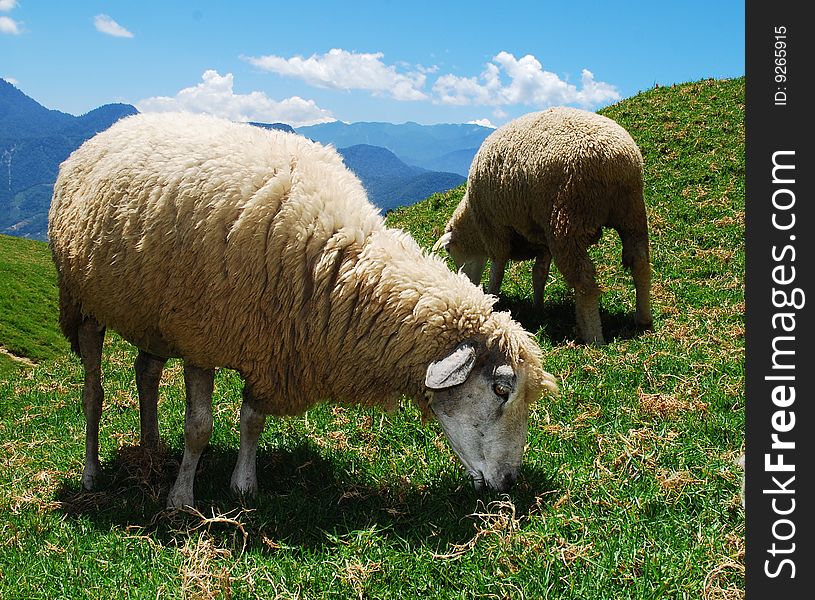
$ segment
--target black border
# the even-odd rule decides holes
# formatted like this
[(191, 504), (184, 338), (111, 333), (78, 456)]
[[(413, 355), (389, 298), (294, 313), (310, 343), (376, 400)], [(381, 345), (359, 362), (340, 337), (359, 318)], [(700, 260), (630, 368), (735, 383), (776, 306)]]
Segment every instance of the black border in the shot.
[[(746, 592), (748, 598), (815, 598), (815, 545), (813, 487), (815, 424), (815, 370), (813, 312), (815, 305), (813, 266), (815, 262), (815, 218), (813, 214), (815, 166), (812, 159), (815, 102), (809, 97), (811, 77), (815, 77), (815, 22), (808, 17), (807, 2), (746, 2), (746, 367)], [(795, 412), (795, 426), (788, 432), (779, 434), (779, 440), (795, 441), (795, 448), (783, 450), (785, 463), (796, 465), (793, 472), (768, 472), (765, 468), (765, 454), (775, 463), (778, 450), (772, 450), (773, 414), (781, 409), (772, 402), (772, 389), (783, 382), (765, 380), (767, 375), (793, 374), (796, 381), (784, 383), (795, 388), (795, 400), (779, 419), (790, 419), (789, 412)], [(801, 309), (773, 306), (773, 288), (790, 293), (799, 287), (807, 299)], [(784, 27), (786, 81), (776, 81), (775, 27)], [(776, 348), (796, 351), (782, 357), (793, 369), (781, 370), (772, 368), (773, 340), (783, 334), (795, 340), (777, 340)], [(795, 331), (786, 333), (772, 326), (774, 313), (795, 312)], [(774, 540), (773, 524), (786, 517), (795, 525), (794, 535), (788, 540)], [(796, 179), (792, 184), (773, 183), (773, 154), (778, 151), (792, 151), (796, 154), (777, 155), (776, 160), (796, 168), (778, 171), (778, 179)], [(790, 278), (794, 266), (796, 280), (783, 286), (773, 282), (773, 268), (783, 264), (777, 275)], [(795, 494), (764, 493), (779, 487), (772, 480), (773, 475), (784, 485), (794, 474), (795, 480), (785, 486)], [(784, 211), (773, 207), (773, 194), (782, 188), (790, 191), (778, 194), (779, 204), (789, 203), (795, 196), (795, 205)], [(795, 226), (783, 231), (773, 226), (773, 213), (786, 225), (795, 212)], [(792, 531), (790, 523), (778, 523), (775, 531), (784, 538)], [(772, 500), (776, 498), (778, 510), (788, 510), (795, 500), (795, 510), (784, 516), (773, 513)], [(774, 541), (778, 550), (796, 548), (790, 554), (771, 553)], [(790, 564), (780, 565), (785, 557), (795, 564), (795, 578)], [(795, 261), (791, 250), (782, 251), (788, 245), (795, 248)], [(779, 575), (770, 578), (768, 571)]]

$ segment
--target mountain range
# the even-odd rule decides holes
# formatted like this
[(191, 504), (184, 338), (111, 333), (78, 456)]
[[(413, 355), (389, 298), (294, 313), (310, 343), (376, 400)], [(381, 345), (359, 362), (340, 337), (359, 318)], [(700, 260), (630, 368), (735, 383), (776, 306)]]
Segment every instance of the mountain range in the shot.
[(384, 212), (397, 207), (412, 204), (437, 192), (447, 190), (461, 185), (467, 179), (456, 173), (432, 171), (419, 167), (408, 165), (386, 148), (365, 144), (359, 144), (339, 149), (345, 163), (362, 181), (370, 198)]
[(386, 148), (404, 162), (427, 170), (456, 173), (466, 178), (471, 161), (480, 145), (493, 129), (474, 124), (450, 124), (422, 125), (412, 122), (397, 124), (374, 122), (347, 123), (336, 121), (297, 128), (297, 132), (322, 143), (330, 143), (339, 148), (362, 144)]
[(78, 117), (44, 107), (4, 80), (0, 78), (0, 232), (18, 236), (45, 239), (47, 228), (47, 215), (54, 183), (60, 163), (83, 142), (121, 118), (138, 112), (133, 106), (122, 104), (107, 104)]
[[(260, 127), (293, 131), (322, 143), (331, 143), (341, 153), (347, 166), (360, 178), (372, 201), (383, 213), (395, 207), (412, 204), (432, 194), (458, 186), (465, 181), (470, 162), (481, 142), (493, 130), (476, 125), (436, 125), (334, 122), (295, 129), (285, 123), (251, 123)], [(0, 79), (0, 233), (45, 240), (47, 233), (47, 215), (54, 183), (60, 163), (83, 142), (121, 118), (139, 112), (135, 107), (127, 104), (107, 104), (78, 117), (46, 108), (5, 80)]]

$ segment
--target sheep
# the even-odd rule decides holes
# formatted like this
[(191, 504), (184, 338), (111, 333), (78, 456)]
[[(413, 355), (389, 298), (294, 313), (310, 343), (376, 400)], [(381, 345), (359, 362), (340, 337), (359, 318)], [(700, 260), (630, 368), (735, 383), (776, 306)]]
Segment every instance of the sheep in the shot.
[(534, 306), (540, 310), (552, 258), (575, 294), (577, 324), (584, 340), (589, 343), (604, 344), (598, 304), (600, 291), (595, 278), (595, 268), (587, 253), (587, 247), (600, 239), (602, 227), (613, 227), (621, 236), (623, 264), (632, 271), (636, 292), (636, 323), (645, 329), (652, 326), (649, 292), (651, 275), (647, 219), (643, 196), (643, 160), (636, 143), (622, 127), (607, 117), (574, 108), (559, 107), (525, 115), (506, 124), (489, 135), (479, 149), (470, 168), (465, 195), (446, 225), (444, 233), (434, 246), (434, 251), (444, 246), (462, 273), (478, 285), (487, 257), (491, 263), (488, 292), (498, 295), (507, 261), (536, 259), (532, 271)]
[(100, 362), (105, 329), (112, 329), (139, 349), (136, 370), (142, 419), (142, 440), (153, 444), (157, 438), (156, 401), (161, 368), (170, 356), (183, 359), (186, 390), (185, 445), (179, 473), (166, 501), (169, 507), (192, 505), (195, 468), (212, 432), (213, 370), (224, 367), (238, 371), (244, 382), (240, 421), (241, 443), (230, 486), (238, 494), (253, 495), (257, 489), (255, 449), (267, 415), (298, 415), (322, 400), (392, 408), (402, 395), (412, 398), (428, 417), (435, 416), (477, 489), (507, 490), (518, 476), (528, 425), (528, 405), (558, 388), (552, 375), (543, 370), (540, 346), (508, 313), (493, 311), (494, 300), (463, 277), (450, 272), (440, 258), (423, 251), (408, 234), (388, 227), (336, 151), (298, 135), (189, 114), (144, 114), (125, 118), (83, 144), (60, 167), (49, 215), (49, 239), (58, 274), (61, 328), (84, 366), (83, 402), (87, 423), (83, 488), (92, 489), (99, 481), (98, 430), (103, 397)]

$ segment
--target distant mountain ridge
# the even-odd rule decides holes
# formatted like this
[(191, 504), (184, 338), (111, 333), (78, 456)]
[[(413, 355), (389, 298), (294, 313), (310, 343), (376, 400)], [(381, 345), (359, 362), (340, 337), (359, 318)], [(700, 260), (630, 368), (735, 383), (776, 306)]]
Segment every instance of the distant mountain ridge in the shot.
[(410, 205), (435, 193), (456, 187), (464, 183), (465, 178), (455, 173), (431, 171), (406, 164), (390, 151), (382, 147), (364, 144), (360, 144), (339, 149), (346, 165), (360, 178), (370, 197), (376, 199), (377, 206), (384, 212), (400, 206)]
[[(294, 129), (285, 123), (251, 123), (260, 127), (294, 132), (338, 148), (348, 166), (360, 178), (372, 202), (384, 212), (396, 207), (411, 204), (428, 196), (463, 184), (474, 150), (491, 130), (475, 125), (441, 125), (425, 126), (414, 123), (395, 125), (386, 123), (332, 124)], [(47, 233), (47, 216), (59, 164), (86, 140), (123, 117), (138, 113), (136, 108), (127, 104), (107, 104), (78, 117), (46, 108), (5, 80), (0, 79), (0, 233), (45, 240)], [(414, 156), (410, 163), (397, 153), (384, 147), (386, 143)], [(354, 142), (361, 135), (381, 144)], [(446, 168), (434, 168), (434, 160)]]
[(473, 156), (484, 140), (494, 129), (474, 124), (450, 124), (422, 125), (412, 122), (397, 124), (374, 122), (345, 123), (336, 121), (296, 128), (297, 132), (322, 143), (330, 143), (339, 148), (343, 148), (363, 144), (383, 147), (389, 150), (405, 163), (431, 170), (453, 172), (466, 177)]
[(258, 127), (271, 130), (276, 130), (285, 131), (291, 133), (296, 133), (293, 127), (287, 124), (278, 122), (272, 123), (253, 122), (249, 122), (249, 124)]
[(59, 111), (47, 109), (6, 81), (0, 78), (0, 138), (27, 138), (51, 134), (54, 130), (68, 125), (75, 117)]
[(135, 107), (125, 104), (110, 104), (99, 107), (79, 117), (44, 107), (4, 80), (0, 78), (0, 232), (44, 240), (47, 230), (47, 214), (59, 164), (83, 142), (121, 118), (138, 112)]
[(109, 104), (101, 106), (77, 117), (60, 111), (45, 108), (11, 84), (0, 78), (0, 140), (17, 139), (26, 139), (59, 135), (84, 135), (90, 132), (94, 134), (108, 127), (118, 119), (138, 112), (136, 108), (127, 104)]

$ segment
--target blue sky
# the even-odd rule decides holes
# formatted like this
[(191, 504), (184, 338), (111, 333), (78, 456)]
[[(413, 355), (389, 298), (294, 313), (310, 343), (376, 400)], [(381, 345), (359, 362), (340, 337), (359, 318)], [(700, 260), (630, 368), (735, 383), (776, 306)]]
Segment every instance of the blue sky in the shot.
[(400, 2), (259, 2), (81, 1), (0, 0), (0, 75), (45, 106), (78, 115), (108, 102), (127, 102), (143, 110), (187, 110), (209, 112), (237, 120), (284, 121), (296, 126), (326, 120), (438, 123), (484, 122), (499, 125), (524, 113), (554, 105), (568, 104), (594, 110), (652, 87), (711, 77), (736, 77), (744, 74), (744, 3), (727, 0), (668, 2), (513, 1), (508, 3), (424, 1)]

